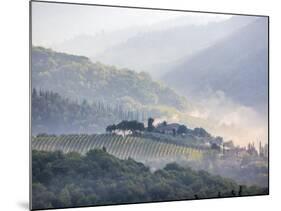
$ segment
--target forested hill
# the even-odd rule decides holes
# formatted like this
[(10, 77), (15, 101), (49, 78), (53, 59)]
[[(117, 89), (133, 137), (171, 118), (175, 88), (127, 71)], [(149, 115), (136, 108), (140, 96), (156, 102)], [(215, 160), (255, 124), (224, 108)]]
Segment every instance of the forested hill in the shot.
[(90, 103), (86, 100), (79, 102), (61, 96), (57, 93), (49, 91), (36, 90), (35, 87), (32, 91), (32, 134), (35, 135), (42, 133), (55, 134), (84, 133), (97, 133), (104, 132), (107, 125), (120, 122), (122, 120), (130, 120), (134, 119), (140, 121), (145, 121), (148, 117), (149, 113), (143, 110), (130, 110), (126, 109), (121, 105), (110, 106), (104, 103), (95, 101)]
[(167, 106), (179, 109), (185, 108), (187, 104), (185, 98), (178, 95), (170, 88), (158, 82), (153, 81), (149, 75), (143, 72), (137, 73), (128, 69), (118, 69), (113, 66), (107, 66), (103, 64), (91, 62), (87, 57), (71, 55), (63, 53), (59, 53), (52, 50), (41, 47), (32, 47), (32, 88), (54, 91), (65, 97), (72, 99), (83, 100), (85, 99), (91, 102), (95, 99), (95, 100), (104, 102), (108, 104), (115, 104), (120, 103), (129, 107), (137, 108), (146, 105), (156, 105)]
[(46, 152), (32, 151), (32, 209), (69, 207), (112, 204), (146, 202), (206, 198), (236, 196), (257, 195), (268, 194), (268, 189), (264, 188), (240, 186), (232, 180), (226, 179), (219, 176), (214, 176), (204, 171), (194, 171), (189, 168), (184, 168), (174, 163), (166, 165), (164, 169), (158, 170), (152, 173), (148, 167), (131, 159), (121, 160), (105, 152), (105, 150), (91, 150), (85, 157), (75, 153), (63, 154), (60, 152)]

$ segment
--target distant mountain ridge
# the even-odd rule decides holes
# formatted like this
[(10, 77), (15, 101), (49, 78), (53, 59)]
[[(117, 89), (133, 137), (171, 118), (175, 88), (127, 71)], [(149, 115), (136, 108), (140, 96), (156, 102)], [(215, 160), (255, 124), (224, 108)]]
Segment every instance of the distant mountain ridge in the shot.
[(221, 21), (219, 17), (215, 16), (202, 17), (194, 16), (180, 16), (175, 18), (164, 20), (149, 25), (143, 24), (121, 28), (116, 30), (112, 29), (112, 31), (108, 29), (99, 31), (94, 34), (81, 34), (77, 35), (72, 38), (62, 41), (58, 41), (49, 46), (47, 46), (57, 51), (78, 55), (82, 55), (86, 56), (90, 58), (97, 58), (95, 57), (108, 49), (112, 48), (126, 42), (128, 39), (139, 36), (146, 33), (153, 34), (153, 32), (164, 31), (172, 27), (186, 26), (193, 25), (203, 25), (212, 22), (212, 23)]
[[(153, 76), (158, 77), (166, 72), (171, 64), (177, 63), (182, 57), (188, 57), (201, 50), (213, 44), (217, 41), (223, 38), (251, 22), (255, 20), (255, 17), (236, 16), (223, 21), (217, 22), (213, 22), (203, 25), (194, 25), (190, 23), (185, 25), (178, 25), (165, 29), (148, 31), (131, 37), (123, 42), (106, 50), (102, 53), (93, 58), (94, 60), (101, 61), (105, 63), (117, 65), (119, 67), (125, 67), (132, 68), (138, 71), (144, 71), (149, 72)], [(130, 55), (130, 59), (126, 58)]]
[[(163, 78), (165, 82), (187, 96), (191, 96), (200, 95), (201, 97), (209, 93), (208, 90), (217, 91), (223, 91), (225, 95), (229, 97), (235, 101), (247, 106), (259, 107), (266, 107), (267, 103), (268, 69), (268, 34), (267, 32), (268, 20), (264, 18), (258, 18), (255, 22), (251, 23), (210, 47), (198, 53), (191, 58), (188, 58), (181, 64), (172, 68)], [(262, 110), (267, 110), (266, 108)]]

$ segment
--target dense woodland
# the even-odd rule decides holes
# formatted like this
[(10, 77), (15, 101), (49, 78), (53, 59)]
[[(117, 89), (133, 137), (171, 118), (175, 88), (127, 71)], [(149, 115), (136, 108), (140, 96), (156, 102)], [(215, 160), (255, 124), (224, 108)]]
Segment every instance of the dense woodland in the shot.
[(120, 104), (114, 106), (110, 106), (102, 102), (88, 102), (86, 99), (81, 102), (71, 100), (68, 98), (63, 97), (57, 93), (50, 91), (37, 90), (34, 88), (32, 92), (32, 134), (36, 135), (41, 133), (56, 134), (81, 133), (97, 133), (104, 132), (106, 126), (113, 123), (117, 123), (122, 120), (130, 120), (135, 119), (140, 121), (144, 121), (149, 113), (148, 111), (133, 109), (129, 110)]
[(63, 154), (60, 152), (44, 152), (32, 151), (32, 197), (33, 209), (96, 205), (127, 203), (170, 200), (193, 199), (216, 197), (242, 196), (268, 193), (268, 189), (264, 188), (240, 186), (232, 180), (226, 179), (219, 176), (213, 176), (204, 171), (194, 171), (189, 168), (184, 168), (174, 163), (168, 164), (162, 169), (152, 173), (148, 167), (131, 159), (121, 160), (109, 154), (104, 150), (92, 150), (85, 156), (75, 153)]

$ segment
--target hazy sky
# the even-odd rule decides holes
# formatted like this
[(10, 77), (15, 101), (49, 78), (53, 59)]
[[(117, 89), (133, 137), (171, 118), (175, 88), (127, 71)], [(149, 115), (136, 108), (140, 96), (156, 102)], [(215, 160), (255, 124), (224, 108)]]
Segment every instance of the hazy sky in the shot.
[(228, 15), (220, 15), (200, 13), (153, 10), (119, 8), (95, 6), (76, 5), (52, 3), (32, 2), (32, 27), (33, 45), (47, 45), (73, 38), (75, 36), (83, 34), (92, 35), (102, 31), (108, 32), (135, 26), (148, 26), (162, 21), (166, 21), (182, 17), (197, 19), (197, 23), (207, 23), (208, 21), (221, 20), (231, 17)]

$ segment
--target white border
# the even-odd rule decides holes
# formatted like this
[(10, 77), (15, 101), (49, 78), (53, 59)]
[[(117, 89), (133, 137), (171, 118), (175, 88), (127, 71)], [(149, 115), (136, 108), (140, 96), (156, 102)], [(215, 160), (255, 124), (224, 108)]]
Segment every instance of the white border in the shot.
[[(0, 84), (1, 96), (1, 110), (0, 117), (1, 121), (0, 160), (1, 164), (0, 179), (0, 188), (1, 210), (11, 210), (15, 211), (28, 209), (28, 183), (29, 179), (28, 168), (29, 110), (29, 83), (28, 66), (29, 62), (28, 47), (29, 40), (28, 29), (29, 14), (28, 9), (29, 4), (27, 0), (10, 0), (1, 2), (0, 22), (1, 36), (1, 55), (1, 80)], [(230, 0), (232, 1), (218, 0), (206, 1), (200, 0), (192, 0), (188, 1), (184, 0), (112, 0), (79, 0), (79, 2), (101, 4), (134, 6), (191, 10), (199, 10), (217, 12), (222, 12), (269, 15), (271, 27), (270, 35), (270, 81), (271, 99), (270, 103), (271, 135), (270, 139), (271, 157), (271, 170), (270, 174), (271, 180), (270, 190), (271, 196), (252, 197), (197, 201), (169, 202), (149, 204), (128, 205), (104, 207), (86, 208), (75, 208), (75, 210), (83, 210), (87, 209), (125, 211), (133, 209), (138, 210), (148, 209), (165, 210), (171, 210), (175, 209), (182, 210), (224, 210), (232, 211), (252, 209), (256, 211), (261, 210), (275, 210), (274, 207), (281, 207), (278, 200), (281, 176), (281, 170), (279, 162), (280, 158), (281, 141), (279, 128), (281, 111), (280, 96), (279, 90), (281, 90), (280, 84), (280, 47), (281, 31), (280, 24), (281, 16), (278, 5), (278, 1), (269, 0), (265, 1), (257, 0), (253, 1), (247, 0)], [(78, 2), (71, 0), (67, 0), (70, 2)]]

